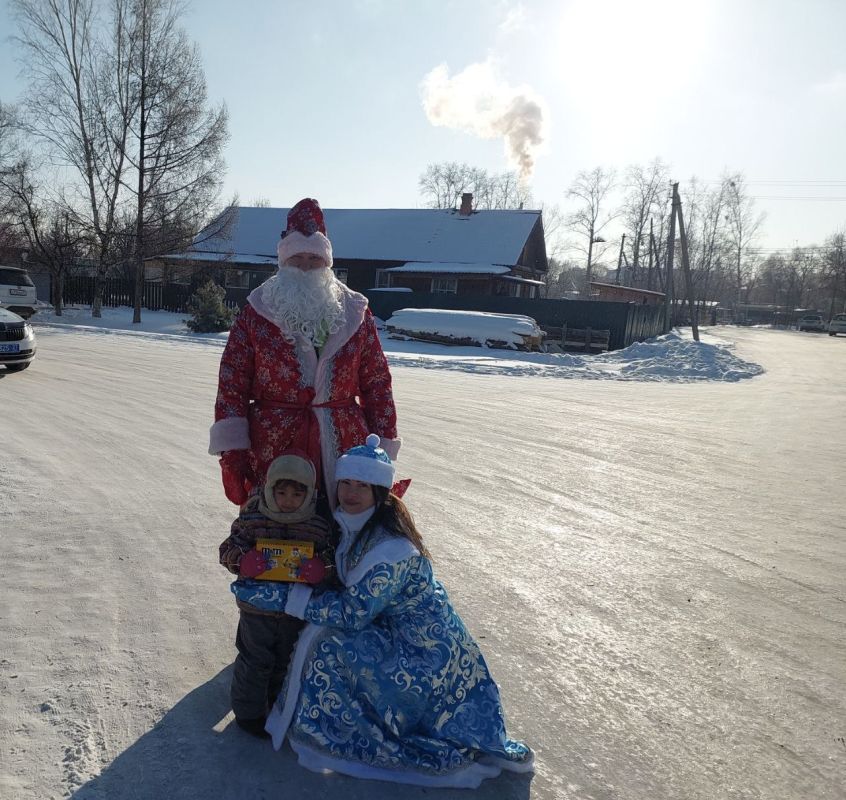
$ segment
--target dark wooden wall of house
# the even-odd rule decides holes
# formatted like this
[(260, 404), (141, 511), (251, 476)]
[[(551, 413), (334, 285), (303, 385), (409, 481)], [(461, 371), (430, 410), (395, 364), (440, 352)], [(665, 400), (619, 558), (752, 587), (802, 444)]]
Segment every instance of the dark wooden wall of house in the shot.
[(347, 286), (356, 291), (363, 292), (376, 286), (376, 270), (403, 265), (406, 261), (378, 261), (340, 258), (334, 261), (335, 269), (347, 269)]
[(527, 240), (517, 264), (525, 266), (533, 270), (544, 272), (548, 272), (548, 260), (546, 251), (545, 240), (542, 222), (542, 218), (539, 216)]

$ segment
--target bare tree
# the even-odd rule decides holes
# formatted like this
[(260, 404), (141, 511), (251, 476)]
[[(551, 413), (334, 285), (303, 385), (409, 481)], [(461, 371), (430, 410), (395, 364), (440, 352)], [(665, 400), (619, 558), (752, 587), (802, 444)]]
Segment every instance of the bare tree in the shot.
[(470, 184), (469, 165), (455, 162), (443, 162), (436, 164), (430, 164), (418, 180), (418, 186), (429, 207), (439, 209), (455, 208), (460, 200), (461, 194), (467, 190)]
[(64, 203), (45, 200), (43, 194), (32, 180), (33, 169), (28, 161), (23, 160), (0, 173), (0, 195), (3, 199), (4, 217), (30, 252), (33, 260), (47, 268), (52, 278), (52, 301), (56, 315), (62, 315), (64, 280), (73, 269), (79, 257), (86, 251), (87, 235)]
[(473, 207), (478, 210), (498, 210), (523, 208), (531, 204), (531, 193), (526, 184), (520, 181), (515, 172), (491, 173), (484, 169), (457, 162), (444, 162), (429, 165), (419, 179), (418, 186), (429, 207), (441, 209), (451, 209), (459, 206), (462, 194), (470, 192), (473, 196)]
[(121, 190), (126, 168), (125, 149), (130, 121), (134, 112), (129, 83), (132, 54), (122, 47), (126, 43), (120, 36), (122, 4), (116, 2), (111, 26), (98, 25), (94, 0), (13, 0), (20, 26), (19, 38), (30, 78), (29, 90), (25, 103), (27, 128), (34, 138), (45, 145), (53, 160), (74, 170), (80, 181), (66, 196), (65, 212), (76, 217), (76, 224), (88, 230), (97, 243), (95, 255), (96, 280), (92, 316), (100, 317), (104, 278), (114, 263), (115, 227), (123, 197)]
[[(139, 322), (144, 283), (144, 258), (152, 254), (148, 234), (150, 229), (180, 231), (197, 229), (210, 204), (219, 194), (223, 172), (222, 149), (228, 137), (226, 107), (207, 108), (207, 89), (198, 48), (190, 43), (184, 30), (178, 26), (183, 6), (174, 0), (115, 0), (117, 4), (127, 3), (127, 38), (133, 45), (132, 81), (136, 91), (137, 113), (133, 123), (130, 161), (137, 179), (133, 187), (136, 201), (135, 300), (133, 322)], [(180, 246), (181, 233), (170, 246)]]
[(10, 168), (13, 160), (13, 141), (16, 129), (13, 109), (7, 105), (0, 102), (0, 175), (5, 170)]
[(13, 175), (18, 166), (18, 150), (16, 138), (16, 124), (13, 108), (0, 102), (0, 263), (3, 263), (20, 249), (21, 235), (15, 223), (14, 214), (15, 208), (11, 194), (5, 185), (10, 181), (14, 185)]
[(788, 304), (791, 310), (804, 307), (813, 283), (814, 276), (822, 267), (818, 253), (814, 250), (809, 250), (805, 248), (796, 247), (791, 252), (786, 262), (788, 285)]
[[(625, 183), (626, 191), (623, 201), (621, 214), (625, 234), (630, 245), (631, 259), (631, 276), (628, 282), (632, 285), (639, 285), (641, 259), (645, 240), (648, 235), (650, 220), (660, 218), (668, 199), (669, 175), (668, 167), (659, 157), (646, 166), (632, 165), (626, 170)], [(648, 239), (644, 246), (649, 247)]]
[(696, 295), (703, 302), (711, 301), (727, 288), (728, 248), (726, 213), (726, 186), (722, 184), (712, 190), (693, 177), (689, 182), (685, 193), (686, 197), (687, 234), (689, 246), (691, 275)]
[[(130, 251), (137, 279), (135, 321), (139, 321), (145, 259), (154, 245), (166, 249), (183, 245), (201, 227), (218, 192), (222, 170), (221, 149), (226, 137), (226, 109), (206, 110), (206, 90), (199, 55), (177, 23), (183, 7), (175, 0), (108, 0), (108, 18), (101, 13), (107, 4), (88, 0), (13, 0), (19, 18), (21, 41), (30, 78), (26, 123), (35, 140), (43, 144), (56, 164), (71, 167), (80, 179), (59, 193), (66, 202), (66, 209), (96, 242), (97, 285), (92, 312), (99, 317), (104, 277)], [(135, 225), (127, 230), (129, 217)]]
[(738, 172), (727, 176), (723, 179), (726, 201), (726, 220), (728, 224), (728, 236), (735, 281), (735, 303), (740, 303), (743, 287), (748, 283), (754, 272), (755, 266), (755, 254), (751, 247), (765, 218), (764, 214), (756, 211), (753, 198), (749, 196), (743, 175)]
[(576, 249), (585, 254), (586, 258), (585, 279), (585, 290), (589, 296), (594, 262), (595, 258), (599, 258), (604, 250), (605, 241), (600, 235), (604, 229), (618, 214), (614, 211), (608, 211), (606, 207), (610, 194), (615, 186), (615, 171), (597, 166), (594, 170), (579, 172), (567, 192), (567, 197), (577, 203), (576, 209), (567, 216), (568, 227), (577, 233)]
[(841, 287), (846, 298), (846, 231), (840, 230), (828, 238), (825, 243), (826, 247), (824, 259), (825, 271), (830, 293), (829, 318), (833, 317), (835, 313), (839, 313), (837, 309), (846, 310), (846, 299), (840, 300)]

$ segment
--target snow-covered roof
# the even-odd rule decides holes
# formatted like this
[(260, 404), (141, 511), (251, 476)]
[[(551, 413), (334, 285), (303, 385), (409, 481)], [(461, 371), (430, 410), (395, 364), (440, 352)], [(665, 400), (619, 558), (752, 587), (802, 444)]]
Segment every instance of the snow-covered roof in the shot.
[[(422, 209), (324, 209), (327, 230), (336, 259), (381, 260), (511, 265), (517, 264), (530, 233), (542, 213), (538, 210), (483, 210), (464, 217), (454, 210)], [(234, 261), (246, 261), (245, 257), (260, 256), (275, 259), (276, 246), (286, 222), (288, 208), (239, 207), (231, 227), (231, 238), (205, 238), (201, 232), (187, 255), (198, 260), (208, 258), (208, 253), (231, 253)]]
[(226, 252), (195, 252), (190, 251), (182, 253), (177, 253), (169, 254), (165, 257), (171, 260), (177, 260), (194, 261), (201, 260), (214, 262), (235, 261), (239, 264), (274, 265), (278, 262), (276, 256), (270, 256), (239, 254), (236, 259), (234, 253)]
[(490, 264), (476, 264), (429, 262), (409, 262), (400, 266), (389, 268), (383, 271), (394, 273), (439, 273), (496, 275), (507, 273), (510, 267)]

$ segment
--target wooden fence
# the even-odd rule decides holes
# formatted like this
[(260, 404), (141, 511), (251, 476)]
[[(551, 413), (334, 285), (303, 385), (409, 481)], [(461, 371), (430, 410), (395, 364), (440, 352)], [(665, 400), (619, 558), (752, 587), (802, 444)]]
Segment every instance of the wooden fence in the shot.
[[(141, 305), (145, 309), (185, 313), (188, 300), (198, 287), (189, 285), (148, 281), (144, 285), (144, 290)], [(134, 306), (135, 300), (135, 288), (134, 281), (116, 278), (109, 278), (104, 281), (103, 305), (107, 307)], [(64, 303), (89, 305), (93, 303), (96, 279), (92, 276), (75, 276), (65, 279), (63, 296)], [(247, 289), (226, 289), (225, 304), (231, 308), (242, 307), (246, 301)]]
[(365, 291), (374, 315), (386, 320), (399, 308), (435, 308), (525, 315), (534, 318), (543, 330), (557, 333), (559, 338), (564, 327), (584, 330), (609, 331), (607, 349), (614, 350), (624, 348), (636, 341), (641, 341), (666, 332), (663, 306), (618, 302), (519, 298), (484, 295), (460, 295), (413, 292), (372, 291)]
[[(581, 301), (519, 298), (481, 295), (469, 296), (415, 292), (392, 292), (366, 291), (373, 313), (386, 320), (399, 308), (436, 308), (518, 314), (533, 317), (544, 330), (558, 329), (559, 335), (562, 327), (609, 332), (607, 348), (613, 351), (665, 332), (663, 306), (603, 301)], [(198, 286), (147, 281), (145, 285), (141, 308), (186, 313), (186, 302)], [(104, 282), (103, 304), (108, 307), (133, 306), (135, 297), (134, 281), (111, 278)], [(91, 276), (77, 276), (66, 279), (64, 289), (64, 303), (91, 305), (94, 295), (95, 278)], [(249, 290), (226, 288), (225, 304), (232, 308), (244, 306)]]

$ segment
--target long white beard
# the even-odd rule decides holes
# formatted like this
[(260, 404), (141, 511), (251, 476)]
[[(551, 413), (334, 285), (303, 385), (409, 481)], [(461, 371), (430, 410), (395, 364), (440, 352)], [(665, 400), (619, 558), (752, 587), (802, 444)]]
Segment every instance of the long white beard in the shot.
[(330, 334), (338, 331), (343, 315), (339, 285), (331, 269), (322, 268), (305, 271), (293, 266), (284, 265), (279, 267), (276, 275), (266, 281), (262, 289), (262, 299), (276, 321), (284, 331), (301, 334), (314, 343), (319, 333)]

